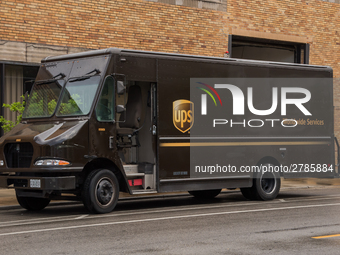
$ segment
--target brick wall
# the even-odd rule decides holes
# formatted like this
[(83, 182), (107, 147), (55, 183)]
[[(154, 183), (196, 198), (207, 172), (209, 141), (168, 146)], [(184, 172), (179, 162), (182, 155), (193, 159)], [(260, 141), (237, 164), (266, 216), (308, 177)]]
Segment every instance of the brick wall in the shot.
[(243, 1), (235, 0), (229, 0), (227, 4), (227, 12), (210, 10), (138, 0), (120, 0), (116, 1), (102, 0), (95, 1), (91, 0), (62, 1), (52, 2), (33, 0), (0, 1), (0, 39), (3, 40), (85, 48), (95, 48), (118, 47), (157, 51), (175, 52), (204, 55), (221, 56), (227, 47), (227, 35), (235, 28), (285, 35), (307, 36), (310, 40), (311, 47), (310, 64), (329, 65), (333, 67), (335, 76), (340, 78), (340, 30), (337, 26), (340, 22), (340, 10), (338, 4), (314, 0), (308, 1), (284, 0)]
[(320, 1), (316, 0), (306, 1), (301, 1), (291, 0), (287, 1), (275, 0), (267, 0), (257, 1), (241, 1), (233, 0), (228, 3), (225, 31), (230, 34), (234, 28), (288, 36), (299, 36), (308, 38), (308, 42), (310, 45), (310, 64), (319, 65), (327, 65), (333, 67), (334, 77), (338, 78), (334, 83), (335, 127), (335, 135), (340, 138), (340, 84), (339, 80), (340, 76), (340, 28), (338, 24), (340, 24), (340, 8), (339, 4)]
[(235, 27), (245, 29), (284, 35), (292, 35), (308, 37), (310, 45), (310, 64), (323, 65), (328, 65), (333, 67), (335, 76), (340, 78), (340, 31), (339, 27), (340, 21), (340, 8), (339, 4), (320, 1), (300, 1), (292, 0), (288, 1), (274, 0), (263, 0), (259, 6), (258, 1), (240, 1), (235, 0), (229, 1), (227, 18), (229, 22), (228, 29)]
[(103, 0), (93, 1), (89, 0), (79, 1), (60, 1), (54, 2), (17, 0), (18, 1), (0, 1), (0, 21), (2, 25), (0, 29), (0, 39), (5, 40), (78, 47), (89, 48), (99, 48), (116, 47), (158, 51), (175, 52), (208, 55), (222, 54), (227, 45), (226, 37), (221, 27), (223, 16), (221, 12), (164, 4), (134, 0), (130, 1), (125, 0), (111, 1)]
[[(192, 54), (216, 56), (223, 56), (223, 51), (227, 49), (228, 41), (228, 36), (233, 30), (238, 29), (287, 36), (300, 36), (308, 38), (310, 45), (310, 64), (323, 65), (328, 65), (333, 68), (335, 77), (340, 78), (340, 11), (339, 4), (315, 0), (265, 0), (259, 1), (223, 0), (223, 11), (211, 10), (186, 6), (139, 0), (76, 0), (72, 1), (14, 0), (9, 1), (3, 0), (0, 3), (0, 40), (66, 47), (93, 48), (91, 49), (113, 47)], [(334, 89), (334, 102), (336, 106), (336, 121), (340, 123), (340, 86), (336, 85)], [(340, 129), (336, 123), (336, 134), (340, 136)], [(172, 1), (176, 3), (185, 3), (182, 1)]]
[(233, 28), (283, 35), (305, 36), (309, 38), (311, 47), (310, 52), (310, 64), (329, 65), (333, 67), (335, 76), (340, 78), (340, 30), (338, 26), (340, 22), (340, 13), (339, 4), (315, 0), (304, 1), (290, 0), (275, 0), (249, 1), (231, 0), (227, 2), (226, 12), (210, 10), (139, 0), (95, 0), (56, 1), (48, 2), (40, 0), (16, 0), (6, 1), (2, 0), (0, 4), (0, 39), (3, 40), (42, 44), (96, 49), (110, 47), (118, 47), (157, 51), (174, 52), (205, 55), (222, 56), (223, 52), (227, 47), (227, 39)]

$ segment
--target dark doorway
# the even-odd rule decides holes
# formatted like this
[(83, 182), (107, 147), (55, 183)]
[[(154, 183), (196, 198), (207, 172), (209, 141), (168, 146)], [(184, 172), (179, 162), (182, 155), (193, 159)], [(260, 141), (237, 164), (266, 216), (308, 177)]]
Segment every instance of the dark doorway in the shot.
[(231, 58), (236, 58), (258, 60), (272, 61), (277, 62), (283, 62), (305, 64), (309, 64), (309, 44), (281, 41), (266, 39), (233, 35), (229, 35), (229, 43), (228, 48)]

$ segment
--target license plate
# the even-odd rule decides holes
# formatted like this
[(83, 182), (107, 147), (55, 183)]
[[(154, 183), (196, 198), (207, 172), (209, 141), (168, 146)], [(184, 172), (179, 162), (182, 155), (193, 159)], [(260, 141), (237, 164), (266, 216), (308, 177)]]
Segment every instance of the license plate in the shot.
[(41, 188), (41, 180), (39, 179), (30, 179), (30, 187), (33, 188)]

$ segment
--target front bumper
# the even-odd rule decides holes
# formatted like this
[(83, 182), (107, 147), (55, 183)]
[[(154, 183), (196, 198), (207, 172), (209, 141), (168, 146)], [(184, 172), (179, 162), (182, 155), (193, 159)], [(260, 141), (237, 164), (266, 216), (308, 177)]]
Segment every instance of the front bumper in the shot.
[(47, 190), (52, 191), (73, 190), (76, 188), (76, 176), (50, 177), (29, 177), (25, 176), (7, 175), (0, 175), (0, 188), (11, 188), (29, 190)]
[(21, 173), (50, 173), (54, 172), (65, 173), (73, 173), (82, 172), (82, 171), (84, 167), (83, 165), (81, 166), (75, 166), (77, 167), (72, 166), (60, 167), (61, 166), (56, 167), (50, 166), (34, 166), (27, 168), (9, 168), (5, 166), (0, 166), (0, 175), (6, 173), (20, 172)]

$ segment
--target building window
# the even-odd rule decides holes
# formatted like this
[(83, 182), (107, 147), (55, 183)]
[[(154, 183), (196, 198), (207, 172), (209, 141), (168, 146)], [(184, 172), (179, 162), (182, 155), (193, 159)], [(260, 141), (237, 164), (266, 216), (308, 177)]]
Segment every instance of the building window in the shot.
[[(3, 103), (10, 104), (21, 100), (20, 96), (26, 93), (27, 90), (29, 93), (32, 87), (39, 68), (39, 64), (22, 64), (16, 63), (0, 62), (0, 100), (1, 110), (0, 114), (6, 119), (13, 121), (17, 120), (17, 114), (12, 112), (7, 108), (2, 108)], [(3, 132), (0, 133), (3, 134)]]
[(228, 50), (230, 54), (230, 57), (244, 59), (261, 60), (279, 62), (297, 63), (304, 64), (309, 64), (309, 44), (274, 40), (258, 38), (242, 36), (233, 35), (229, 35)]

